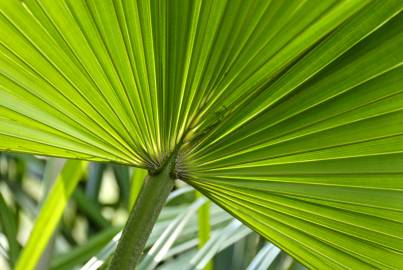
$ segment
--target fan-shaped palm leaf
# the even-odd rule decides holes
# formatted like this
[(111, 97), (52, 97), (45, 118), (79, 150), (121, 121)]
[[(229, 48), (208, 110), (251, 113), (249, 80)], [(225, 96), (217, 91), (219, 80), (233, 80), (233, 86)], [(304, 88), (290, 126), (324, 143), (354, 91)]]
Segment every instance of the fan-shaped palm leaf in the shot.
[(208, 1), (44, 0), (3, 0), (0, 6), (0, 149), (98, 161), (110, 161), (145, 168), (153, 175), (174, 176), (188, 182), (245, 223), (309, 267), (325, 269), (344, 269), (403, 268), (403, 68), (402, 1), (314, 1)]

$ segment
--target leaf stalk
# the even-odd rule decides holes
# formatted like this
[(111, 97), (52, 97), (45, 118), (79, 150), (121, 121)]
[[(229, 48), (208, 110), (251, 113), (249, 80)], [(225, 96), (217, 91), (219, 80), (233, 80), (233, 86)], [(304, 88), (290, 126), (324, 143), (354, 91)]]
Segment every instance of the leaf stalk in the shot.
[(135, 269), (137, 263), (141, 255), (147, 240), (167, 198), (174, 185), (174, 178), (172, 172), (175, 165), (176, 155), (173, 155), (165, 164), (165, 166), (156, 174), (150, 174), (146, 176), (142, 187), (135, 204), (131, 211), (114, 255), (108, 268), (110, 270), (124, 270)]

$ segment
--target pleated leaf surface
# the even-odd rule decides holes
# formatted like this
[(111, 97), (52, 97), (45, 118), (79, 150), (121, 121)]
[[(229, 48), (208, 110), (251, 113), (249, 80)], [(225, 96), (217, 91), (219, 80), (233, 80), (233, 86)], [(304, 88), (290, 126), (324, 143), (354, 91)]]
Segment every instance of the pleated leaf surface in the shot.
[(310, 268), (319, 269), (403, 269), (403, 4), (401, 0), (377, 1), (353, 0), (272, 1), (214, 0), (133, 1), (121, 0), (2, 0), (0, 4), (0, 150), (99, 161), (109, 161), (158, 171), (174, 150), (180, 148), (175, 171), (179, 178), (189, 183), (239, 219)]

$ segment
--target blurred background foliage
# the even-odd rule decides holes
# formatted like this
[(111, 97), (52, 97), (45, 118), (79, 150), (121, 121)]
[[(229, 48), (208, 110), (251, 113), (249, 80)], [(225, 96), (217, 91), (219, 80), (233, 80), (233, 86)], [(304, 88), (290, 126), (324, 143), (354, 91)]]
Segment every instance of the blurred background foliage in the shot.
[[(66, 204), (58, 195), (44, 206), (48, 193), (67, 166), (67, 161), (60, 159), (16, 154), (0, 153), (0, 269), (12, 269), (29, 238), (37, 237), (42, 241), (46, 241), (46, 247), (43, 251), (38, 247), (39, 263), (35, 269), (84, 269), (91, 270), (104, 268), (115, 248), (130, 208), (134, 203), (147, 171), (114, 164), (98, 163), (88, 163), (81, 173), (74, 172), (77, 178), (77, 185), (71, 184), (71, 193), (65, 186)], [(178, 180), (147, 243), (143, 258), (137, 268), (166, 270), (175, 269), (221, 269), (242, 270), (285, 269), (296, 270), (305, 268), (275, 246), (269, 243), (184, 183)], [(42, 222), (36, 221), (38, 214), (46, 206), (50, 214), (42, 217)], [(64, 174), (66, 183), (70, 183), (69, 174)], [(59, 221), (57, 212), (58, 208), (63, 213)], [(53, 227), (52, 218), (56, 219)], [(32, 230), (36, 223), (37, 230)]]

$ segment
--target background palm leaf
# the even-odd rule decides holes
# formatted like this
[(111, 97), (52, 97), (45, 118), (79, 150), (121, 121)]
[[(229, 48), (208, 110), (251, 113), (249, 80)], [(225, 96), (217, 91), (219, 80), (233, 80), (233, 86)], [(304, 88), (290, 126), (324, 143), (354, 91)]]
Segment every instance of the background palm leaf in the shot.
[(403, 48), (402, 1), (179, 1), (99, 1), (7, 0), (0, 3), (0, 149), (98, 161), (109, 161), (146, 168), (151, 172), (158, 171), (175, 149), (179, 149), (175, 170), (176, 176), (192, 185), (235, 216), (309, 267), (325, 269), (403, 268), (403, 181), (403, 79), (402, 72)]

